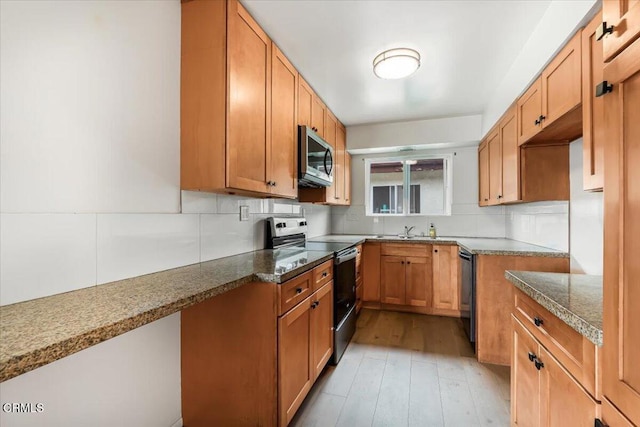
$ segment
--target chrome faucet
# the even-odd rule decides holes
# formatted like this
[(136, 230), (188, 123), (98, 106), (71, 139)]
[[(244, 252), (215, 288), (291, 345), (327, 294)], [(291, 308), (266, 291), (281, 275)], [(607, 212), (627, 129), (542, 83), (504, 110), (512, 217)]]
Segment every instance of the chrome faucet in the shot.
[(405, 230), (404, 234), (405, 236), (409, 236), (409, 233), (416, 227), (412, 226), (412, 227), (405, 226), (404, 228)]

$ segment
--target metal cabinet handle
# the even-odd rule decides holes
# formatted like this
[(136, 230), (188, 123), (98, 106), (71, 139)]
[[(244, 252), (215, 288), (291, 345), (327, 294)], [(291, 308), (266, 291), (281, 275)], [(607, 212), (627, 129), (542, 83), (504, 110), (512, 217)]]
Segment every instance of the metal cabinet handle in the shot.
[(303, 288), (296, 288), (296, 294), (301, 294), (303, 290)]
[(401, 261), (401, 264), (404, 264), (404, 261)]
[(434, 249), (434, 252), (437, 253), (438, 251), (438, 249)]
[(544, 323), (543, 319), (539, 318), (540, 317), (535, 317), (534, 320), (534, 324), (538, 327), (539, 327)]
[(537, 358), (534, 362), (536, 369), (539, 370), (544, 367), (544, 363), (540, 362)]
[(311, 304), (311, 308), (314, 309), (319, 305), (319, 301), (316, 301)]
[(600, 97), (604, 95), (613, 91), (613, 84), (611, 84), (607, 81), (605, 80), (597, 85), (596, 84), (595, 93), (595, 97)]
[(532, 362), (537, 359), (537, 356), (532, 352), (528, 352), (528, 357), (531, 362)]
[(412, 262), (408, 261), (407, 260), (407, 264), (410, 264)]
[(541, 121), (538, 119), (536, 119), (535, 122), (534, 122), (536, 126), (541, 124)]
[(612, 26), (607, 26), (607, 22), (605, 20), (596, 30), (595, 34), (596, 36), (596, 40), (600, 40), (607, 34), (612, 34), (615, 28), (615, 26), (611, 25)]
[(323, 278), (328, 276), (328, 271), (327, 273), (326, 271), (322, 273), (322, 276)]

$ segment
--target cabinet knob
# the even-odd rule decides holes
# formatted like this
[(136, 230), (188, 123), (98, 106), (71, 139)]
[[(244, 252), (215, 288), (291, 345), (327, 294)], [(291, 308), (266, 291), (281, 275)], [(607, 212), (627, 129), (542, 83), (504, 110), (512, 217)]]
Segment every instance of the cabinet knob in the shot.
[(498, 195), (497, 198), (500, 199), (504, 196), (501, 195)]
[(408, 261), (407, 260), (407, 264), (410, 264), (412, 262)]
[(534, 320), (534, 324), (538, 327), (539, 327), (544, 323), (543, 319), (539, 318), (540, 317), (535, 317)]
[(542, 115), (541, 114), (540, 119), (541, 122), (546, 119), (546, 116)]
[(296, 288), (296, 294), (301, 294), (303, 290), (303, 288)]
[(404, 264), (404, 261), (401, 261), (401, 264)]
[(532, 352), (528, 352), (528, 357), (531, 362), (532, 362), (537, 359), (537, 356)]
[(539, 370), (544, 367), (544, 364), (538, 360), (536, 359), (534, 362), (536, 369)]
[(613, 91), (613, 84), (607, 83), (609, 82), (605, 80), (600, 83), (600, 84), (596, 85), (595, 92), (595, 97), (600, 97), (604, 95)]
[(438, 251), (438, 249), (434, 249), (434, 252), (437, 253)]
[(541, 124), (541, 121), (538, 119), (536, 119), (535, 122), (534, 122), (536, 126)]
[(319, 305), (319, 301), (316, 301), (311, 304), (311, 308), (314, 309)]
[(328, 276), (328, 272), (323, 272), (322, 275), (323, 279), (324, 278)]
[(488, 198), (485, 198), (484, 201), (488, 201)]
[(595, 33), (596, 37), (596, 40), (600, 40), (607, 34), (612, 34), (615, 28), (613, 25), (607, 26), (607, 22), (605, 21), (598, 27), (597, 28)]

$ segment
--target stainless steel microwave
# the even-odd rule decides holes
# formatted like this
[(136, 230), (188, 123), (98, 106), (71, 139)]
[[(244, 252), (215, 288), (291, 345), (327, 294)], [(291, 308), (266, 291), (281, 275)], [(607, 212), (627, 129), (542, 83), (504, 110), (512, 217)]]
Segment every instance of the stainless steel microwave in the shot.
[(299, 146), (299, 186), (317, 188), (331, 186), (333, 181), (333, 148), (308, 126), (298, 126)]

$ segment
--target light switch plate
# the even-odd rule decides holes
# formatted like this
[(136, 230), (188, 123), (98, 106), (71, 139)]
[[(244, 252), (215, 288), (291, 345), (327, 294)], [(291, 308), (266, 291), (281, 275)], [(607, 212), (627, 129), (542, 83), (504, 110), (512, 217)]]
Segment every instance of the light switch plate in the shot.
[(249, 206), (240, 206), (240, 221), (248, 221), (249, 219)]

